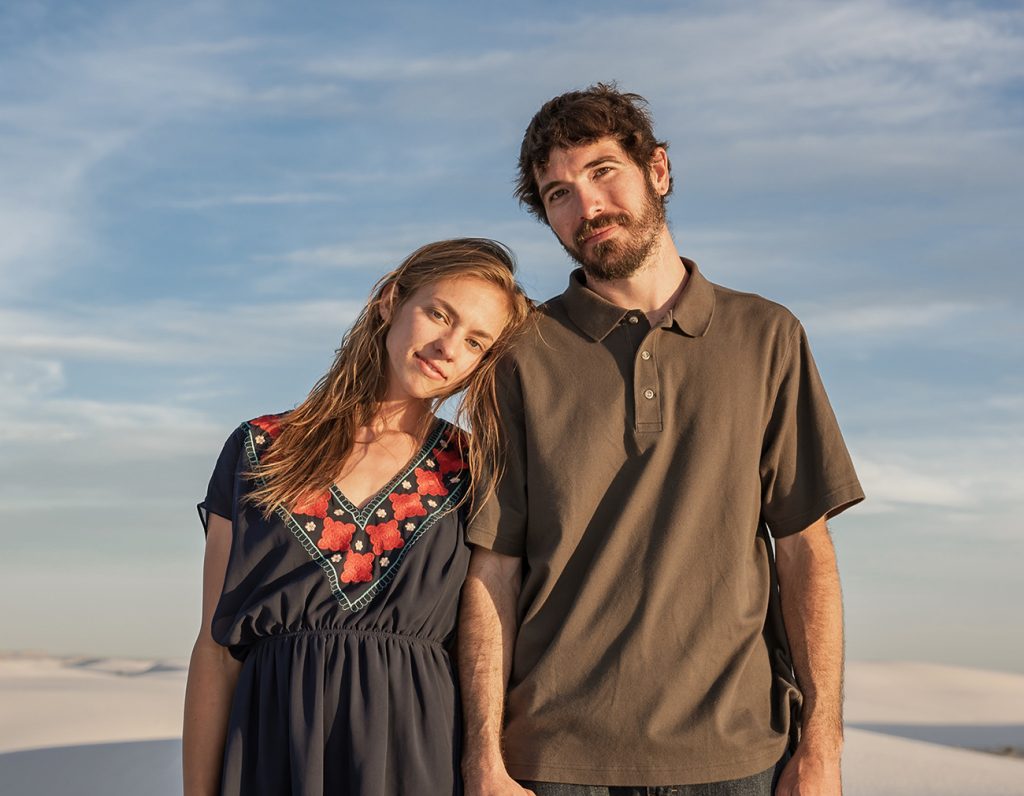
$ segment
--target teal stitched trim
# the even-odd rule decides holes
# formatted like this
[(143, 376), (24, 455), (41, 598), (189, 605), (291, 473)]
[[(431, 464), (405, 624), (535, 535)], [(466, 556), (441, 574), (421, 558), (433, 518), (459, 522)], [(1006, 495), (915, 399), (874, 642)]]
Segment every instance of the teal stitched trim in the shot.
[[(330, 582), (332, 592), (337, 596), (340, 586), (335, 567), (322, 553), (315, 543), (298, 523), (290, 512), (280, 506), (274, 511), (282, 520), (286, 527), (299, 542), (314, 561), (319, 564)], [(250, 471), (255, 474), (261, 486), (265, 486), (266, 482), (259, 474), (259, 461), (255, 448), (255, 441), (253, 437), (253, 427), (246, 422), (246, 429), (245, 450), (250, 463)], [(261, 429), (259, 433), (267, 433)]]

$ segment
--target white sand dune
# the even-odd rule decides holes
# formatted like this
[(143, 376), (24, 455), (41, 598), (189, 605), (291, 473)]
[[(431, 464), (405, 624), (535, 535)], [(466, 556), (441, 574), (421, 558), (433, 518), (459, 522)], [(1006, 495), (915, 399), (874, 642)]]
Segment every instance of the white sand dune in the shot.
[[(162, 796), (180, 793), (180, 726), (185, 676), (185, 662), (57, 658), (38, 655), (0, 655), (0, 792), (6, 796)], [(913, 663), (854, 663), (849, 666), (847, 681), (847, 742), (843, 768), (846, 796), (1024, 796), (1024, 761), (956, 747), (1024, 747), (1024, 675)]]

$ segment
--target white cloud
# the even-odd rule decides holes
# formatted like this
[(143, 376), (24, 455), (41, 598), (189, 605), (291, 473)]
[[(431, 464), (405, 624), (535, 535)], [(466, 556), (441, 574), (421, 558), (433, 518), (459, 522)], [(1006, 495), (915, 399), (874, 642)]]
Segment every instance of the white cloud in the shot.
[[(865, 504), (865, 511), (880, 513), (900, 512), (915, 507), (928, 507), (957, 513), (963, 520), (983, 525), (998, 517), (997, 526), (984, 529), (989, 533), (1018, 533), (1022, 527), (1020, 517), (1024, 515), (1024, 494), (1019, 487), (1024, 481), (1024, 419), (1018, 415), (995, 426), (978, 425), (977, 430), (954, 432), (939, 428), (916, 434), (894, 432), (886, 436), (861, 436), (850, 440), (856, 466), (868, 498)], [(964, 419), (951, 412), (946, 420), (951, 427), (963, 427)], [(1004, 527), (1008, 520), (1013, 527)]]
[(816, 335), (865, 335), (882, 334), (888, 336), (910, 331), (933, 329), (977, 313), (983, 309), (976, 304), (967, 302), (926, 300), (919, 302), (900, 304), (873, 304), (820, 308), (805, 314), (804, 319), (807, 326)]
[(189, 209), (204, 209), (212, 207), (231, 206), (253, 206), (298, 205), (328, 203), (340, 203), (350, 201), (350, 197), (338, 194), (307, 192), (301, 193), (240, 194), (221, 196), (212, 196), (193, 199), (183, 199), (166, 202), (167, 206)]
[(307, 63), (305, 68), (312, 73), (357, 80), (369, 80), (376, 81), (435, 80), (457, 76), (474, 77), (499, 71), (518, 65), (518, 54), (511, 52), (495, 51), (476, 55), (464, 56), (454, 55), (425, 57), (405, 55), (387, 55), (365, 52), (349, 57), (334, 57), (313, 59)]
[[(11, 311), (0, 316), (0, 351), (71, 361), (131, 361), (153, 363), (211, 363), (239, 350), (256, 351), (269, 362), (294, 350), (297, 341), (341, 336), (361, 307), (361, 302), (314, 300), (306, 301), (271, 301), (234, 304), (215, 309), (177, 301), (137, 302), (125, 305), (86, 305), (51, 311)], [(104, 334), (95, 334), (94, 329), (104, 329)]]
[(974, 500), (967, 490), (941, 475), (934, 475), (923, 472), (912, 463), (899, 463), (875, 460), (860, 455), (857, 459), (857, 470), (866, 493), (870, 499), (865, 505), (866, 511), (881, 512), (891, 511), (900, 506), (917, 505), (945, 508), (966, 508), (973, 504)]

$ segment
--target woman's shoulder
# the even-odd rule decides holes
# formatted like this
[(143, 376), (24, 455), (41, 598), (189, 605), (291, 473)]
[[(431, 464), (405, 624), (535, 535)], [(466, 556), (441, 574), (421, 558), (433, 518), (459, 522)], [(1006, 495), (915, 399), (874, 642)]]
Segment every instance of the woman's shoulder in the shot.
[(265, 414), (255, 418), (242, 422), (238, 429), (245, 431), (250, 431), (258, 435), (261, 433), (268, 435), (270, 439), (276, 438), (280, 433), (282, 423), (289, 413), (288, 411), (272, 414)]

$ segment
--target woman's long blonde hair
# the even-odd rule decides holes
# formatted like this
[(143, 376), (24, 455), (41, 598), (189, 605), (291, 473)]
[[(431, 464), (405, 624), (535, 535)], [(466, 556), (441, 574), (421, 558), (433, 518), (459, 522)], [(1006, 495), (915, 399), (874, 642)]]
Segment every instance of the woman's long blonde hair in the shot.
[(502, 438), (498, 414), (494, 367), (526, 323), (532, 306), (515, 277), (515, 260), (510, 250), (498, 241), (482, 238), (464, 238), (429, 243), (409, 255), (399, 266), (378, 281), (366, 306), (343, 338), (332, 365), (301, 404), (282, 417), (280, 432), (258, 468), (263, 483), (248, 496), (268, 515), (279, 507), (291, 507), (327, 490), (340, 474), (341, 467), (354, 448), (356, 430), (373, 424), (388, 386), (387, 333), (398, 309), (417, 289), (453, 277), (475, 277), (500, 288), (507, 298), (510, 314), (502, 332), (470, 376), (445, 394), (431, 399), (431, 415), (450, 394), (463, 390), (455, 413), (456, 421), (469, 426), (471, 433), (462, 454), (479, 484), (497, 477), (501, 468)]

